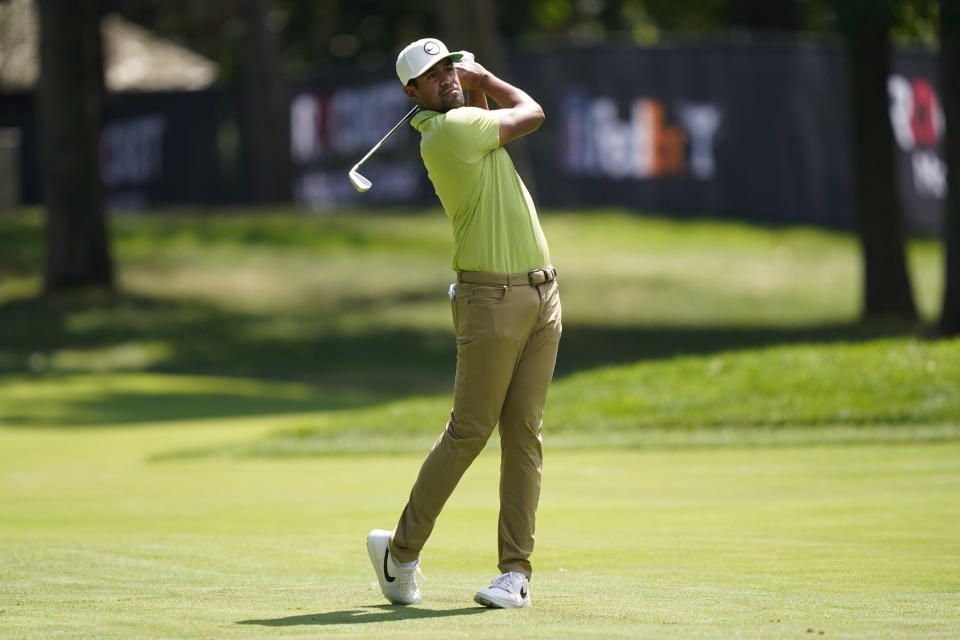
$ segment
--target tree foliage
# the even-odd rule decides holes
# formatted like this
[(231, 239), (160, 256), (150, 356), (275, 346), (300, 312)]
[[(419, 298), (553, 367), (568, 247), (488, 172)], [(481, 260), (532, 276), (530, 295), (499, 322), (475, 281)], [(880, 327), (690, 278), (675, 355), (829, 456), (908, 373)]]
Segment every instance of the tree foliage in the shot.
[[(613, 40), (653, 44), (675, 33), (719, 34), (730, 30), (804, 31), (825, 34), (840, 34), (850, 20), (884, 18), (899, 41), (936, 41), (937, 0), (734, 0), (489, 0), (496, 10), (499, 31), (508, 44), (531, 45), (547, 43), (595, 43)], [(434, 0), (408, 0), (402, 3), (391, 0), (272, 0), (264, 27), (275, 33), (282, 45), (285, 72), (292, 77), (308, 76), (320, 69), (335, 68), (373, 70), (391, 66), (401, 46), (426, 34), (440, 35), (444, 20)], [(106, 0), (108, 8), (177, 40), (219, 62), (224, 82), (240, 78), (241, 44), (246, 32), (239, 0)]]

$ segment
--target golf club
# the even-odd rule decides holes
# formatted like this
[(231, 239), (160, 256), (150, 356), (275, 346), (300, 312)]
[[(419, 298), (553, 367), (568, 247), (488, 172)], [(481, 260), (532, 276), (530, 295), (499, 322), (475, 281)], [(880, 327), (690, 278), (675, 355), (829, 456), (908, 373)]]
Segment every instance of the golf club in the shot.
[(358, 172), (358, 168), (375, 152), (380, 148), (382, 144), (400, 128), (405, 123), (420, 110), (420, 105), (415, 106), (358, 162), (353, 166), (349, 172), (349, 179), (357, 191), (362, 192), (369, 190), (372, 186), (372, 182)]
[[(358, 168), (375, 152), (381, 147), (383, 143), (393, 135), (397, 130), (420, 110), (420, 106), (414, 106), (373, 148), (369, 150), (365, 156), (351, 168), (348, 175), (351, 182), (358, 192), (365, 192), (372, 187), (372, 182), (358, 172)], [(474, 62), (474, 54), (463, 50), (461, 60)]]

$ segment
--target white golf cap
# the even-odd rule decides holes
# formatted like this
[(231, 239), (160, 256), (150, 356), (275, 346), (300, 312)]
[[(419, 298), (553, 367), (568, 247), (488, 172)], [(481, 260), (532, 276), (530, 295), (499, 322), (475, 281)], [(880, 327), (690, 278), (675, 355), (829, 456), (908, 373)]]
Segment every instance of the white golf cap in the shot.
[(410, 44), (400, 52), (396, 64), (396, 70), (401, 83), (405, 85), (412, 79), (418, 77), (438, 62), (446, 58), (450, 58), (454, 61), (460, 60), (467, 52), (461, 51), (450, 53), (443, 42), (436, 38), (424, 38)]

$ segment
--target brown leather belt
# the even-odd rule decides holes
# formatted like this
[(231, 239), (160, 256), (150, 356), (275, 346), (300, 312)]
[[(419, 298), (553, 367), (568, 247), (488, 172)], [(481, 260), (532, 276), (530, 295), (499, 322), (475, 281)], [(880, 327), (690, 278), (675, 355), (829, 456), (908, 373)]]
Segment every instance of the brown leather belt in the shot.
[(527, 285), (534, 286), (551, 282), (555, 280), (558, 275), (553, 265), (523, 273), (507, 274), (502, 273), (471, 271), (460, 271), (457, 276), (458, 282), (470, 284), (484, 284), (502, 286)]

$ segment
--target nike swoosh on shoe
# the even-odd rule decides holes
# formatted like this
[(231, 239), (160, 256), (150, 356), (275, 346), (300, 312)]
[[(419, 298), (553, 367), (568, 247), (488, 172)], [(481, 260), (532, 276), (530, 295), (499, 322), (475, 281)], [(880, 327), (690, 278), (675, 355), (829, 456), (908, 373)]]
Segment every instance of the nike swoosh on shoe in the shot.
[(385, 578), (388, 582), (394, 582), (395, 577), (390, 575), (388, 569), (389, 546), (385, 551), (383, 563), (383, 570)]

